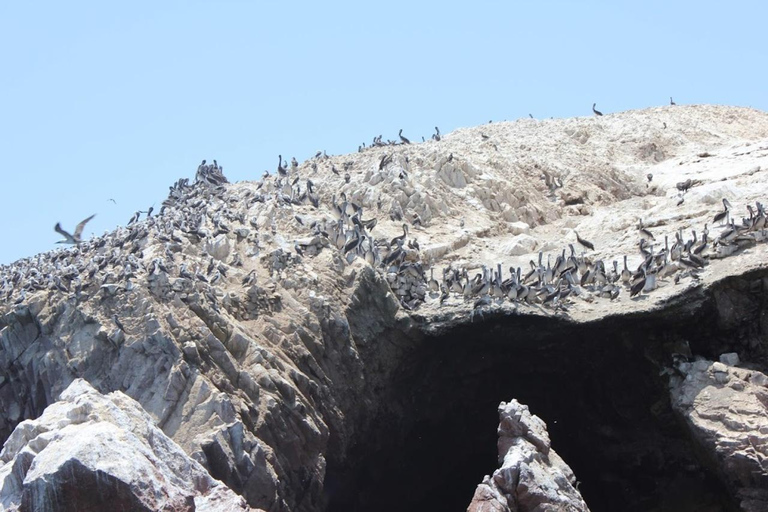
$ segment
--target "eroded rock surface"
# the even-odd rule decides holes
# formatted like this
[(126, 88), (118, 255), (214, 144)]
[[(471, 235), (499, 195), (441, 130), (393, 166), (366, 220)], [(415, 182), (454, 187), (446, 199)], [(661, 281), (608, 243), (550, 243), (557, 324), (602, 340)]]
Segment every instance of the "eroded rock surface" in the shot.
[[(102, 393), (120, 391), (140, 403), (162, 431), (211, 474), (255, 506), (277, 512), (315, 512), (354, 490), (344, 484), (371, 427), (385, 417), (400, 427), (409, 413), (402, 402), (381, 399), (404, 396), (396, 377), (422, 339), (495, 316), (522, 316), (536, 322), (555, 318), (581, 325), (683, 307), (693, 311), (709, 300), (708, 291), (730, 276), (766, 270), (765, 216), (755, 202), (765, 201), (765, 158), (768, 154), (768, 115), (752, 109), (700, 105), (656, 108), (589, 118), (505, 122), (459, 130), (423, 144), (377, 145), (355, 154), (313, 158), (260, 182), (178, 181), (159, 214), (72, 247), (30, 257), (0, 269), (0, 439), (4, 442), (21, 421), (38, 417), (78, 377)], [(629, 282), (603, 290), (601, 280), (616, 277), (625, 254), (633, 272), (648, 258), (639, 248), (639, 220), (656, 237), (652, 249), (660, 271), (665, 235), (671, 248), (701, 243), (703, 230), (712, 232), (700, 253), (705, 262), (677, 260), (632, 299)], [(551, 266), (570, 244), (583, 263), (604, 262), (598, 277), (556, 282), (561, 295), (549, 293)], [(510, 268), (528, 268), (535, 267), (526, 287), (537, 293), (511, 299), (487, 281), (499, 264), (504, 278), (511, 278)], [(751, 225), (727, 241), (728, 225), (712, 222), (726, 196), (732, 205), (731, 218), (749, 217)], [(737, 312), (748, 290), (719, 291), (715, 301)], [(756, 355), (765, 354), (763, 337), (754, 334), (748, 343)], [(461, 269), (463, 282), (448, 283), (443, 277)], [(723, 316), (724, 326), (741, 324), (737, 317)], [(578, 245), (576, 232), (595, 246)]]
[(251, 511), (244, 499), (210, 476), (203, 466), (193, 460), (158, 428), (139, 404), (119, 391), (103, 396), (82, 379), (77, 379), (62, 393), (59, 401), (47, 407), (38, 419), (21, 422), (9, 437), (0, 456), (0, 509), (24, 512), (97, 511), (101, 510), (190, 512), (195, 511)]
[(739, 357), (735, 354), (725, 354), (716, 362), (701, 359), (691, 362), (680, 362), (676, 368), (683, 375), (672, 379), (671, 392), (673, 407), (683, 418), (693, 437), (711, 465), (717, 470), (740, 502), (741, 510), (751, 512), (768, 510), (768, 377), (761, 371), (738, 367)]
[(590, 510), (576, 488), (576, 478), (570, 468), (551, 447), (546, 425), (540, 418), (531, 414), (527, 406), (513, 400), (508, 403), (502, 402), (499, 407), (500, 424), (498, 429), (499, 439), (498, 444), (500, 467), (490, 476), (486, 476), (478, 486), (468, 508), (468, 512), (559, 512), (563, 511), (574, 512)]

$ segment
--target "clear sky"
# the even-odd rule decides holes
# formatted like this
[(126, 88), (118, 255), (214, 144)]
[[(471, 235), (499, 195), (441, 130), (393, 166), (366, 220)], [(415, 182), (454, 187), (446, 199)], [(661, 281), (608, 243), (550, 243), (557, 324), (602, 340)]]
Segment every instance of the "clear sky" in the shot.
[(605, 113), (665, 104), (672, 95), (677, 103), (737, 104), (768, 111), (765, 25), (768, 3), (761, 1), (681, 1), (619, 2), (577, 1), (367, 2), (146, 1), (8, 1), (0, 3), (0, 166), (0, 264), (54, 248), (59, 236), (52, 228), (59, 220), (68, 231), (89, 214), (97, 213), (83, 235), (99, 234), (126, 223), (136, 210), (158, 209), (170, 186), (181, 177), (192, 178), (201, 159), (217, 159), (230, 181), (253, 180), (276, 168), (278, 154), (303, 160), (323, 149), (332, 154), (352, 152), (379, 133), (394, 140), (400, 127), (412, 141), (430, 136), (436, 124), (445, 133), (459, 127), (533, 115), (538, 118), (590, 115), (593, 101)]

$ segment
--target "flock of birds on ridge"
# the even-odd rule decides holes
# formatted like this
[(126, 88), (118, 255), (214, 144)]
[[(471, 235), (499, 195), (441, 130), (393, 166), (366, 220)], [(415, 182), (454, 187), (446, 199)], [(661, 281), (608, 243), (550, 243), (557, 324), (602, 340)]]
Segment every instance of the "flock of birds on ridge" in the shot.
[[(411, 226), (417, 227), (423, 223), (416, 213), (405, 217), (402, 234), (391, 239), (375, 238), (372, 233), (377, 224), (377, 218), (363, 219), (364, 209), (342, 194), (330, 202), (330, 216), (309, 222), (297, 214), (294, 219), (312, 235), (294, 244), (295, 258), (311, 256), (327, 247), (337, 250), (349, 264), (360, 257), (383, 274), (404, 309), (413, 310), (430, 297), (441, 305), (452, 296), (473, 302), (474, 310), (502, 301), (544, 305), (567, 311), (570, 297), (617, 299), (624, 288), (633, 297), (656, 290), (661, 280), (673, 277), (676, 284), (683, 278), (697, 279), (710, 258), (723, 258), (748, 245), (766, 241), (766, 212), (761, 202), (746, 207), (748, 215), (737, 222), (728, 199), (722, 199), (723, 208), (715, 214), (711, 223), (721, 225), (720, 233), (711, 239), (707, 223), (698, 235), (695, 229), (688, 238), (682, 229), (675, 233), (672, 244), (665, 234), (663, 244), (640, 222), (637, 248), (642, 263), (630, 268), (625, 254), (622, 263), (591, 258), (586, 251), (594, 251), (594, 244), (576, 234), (579, 251), (572, 243), (553, 259), (539, 252), (537, 261), (531, 260), (529, 269), (510, 267), (506, 273), (501, 264), (485, 265), (471, 278), (469, 269), (446, 266), (437, 279), (431, 267), (427, 277), (418, 242), (410, 237)], [(65, 238), (57, 243), (72, 244), (73, 249), (29, 257), (0, 267), (0, 298), (22, 305), (27, 293), (46, 289), (74, 295), (79, 301), (91, 292), (90, 288), (129, 291), (135, 287), (132, 280), (143, 272), (150, 276), (160, 272), (193, 280), (205, 287), (227, 278), (227, 271), (244, 265), (238, 250), (228, 264), (211, 258), (204, 273), (200, 265), (175, 261), (183, 257), (183, 236), (194, 243), (231, 232), (254, 245), (248, 256), (259, 255), (258, 227), (253, 217), (246, 223), (246, 214), (254, 204), (272, 200), (282, 209), (307, 204), (318, 210), (321, 200), (311, 179), (307, 178), (302, 191), (296, 158), (284, 163), (280, 155), (276, 175), (265, 175), (255, 193), (248, 189), (239, 197), (225, 194), (227, 181), (218, 162), (199, 164), (193, 186), (184, 178), (174, 184), (158, 215), (152, 217), (152, 208), (134, 215), (127, 226), (118, 228), (115, 232), (84, 241), (81, 234), (93, 215), (80, 222), (71, 234), (57, 223), (54, 229)], [(377, 170), (398, 172), (400, 180), (409, 180), (407, 169), (395, 164), (390, 153), (380, 159)], [(164, 256), (155, 251), (148, 266), (144, 260), (145, 240), (151, 235), (164, 246)], [(317, 174), (319, 164), (330, 157), (319, 151), (310, 162), (310, 169)], [(255, 283), (255, 269), (240, 279), (247, 288)], [(371, 148), (398, 144), (393, 141), (382, 142), (381, 136), (374, 138)], [(676, 185), (683, 196), (693, 184), (690, 180)], [(391, 221), (403, 221), (403, 213), (390, 212)], [(232, 228), (231, 221), (258, 229)], [(209, 292), (204, 295), (216, 306), (217, 296)], [(399, 130), (400, 145), (411, 143)], [(432, 140), (441, 141), (440, 131), (436, 128)], [(211, 209), (211, 202), (218, 198), (221, 206)], [(333, 164), (330, 172), (342, 176)], [(146, 213), (145, 222), (139, 222), (140, 213)], [(344, 180), (350, 179), (346, 165)]]

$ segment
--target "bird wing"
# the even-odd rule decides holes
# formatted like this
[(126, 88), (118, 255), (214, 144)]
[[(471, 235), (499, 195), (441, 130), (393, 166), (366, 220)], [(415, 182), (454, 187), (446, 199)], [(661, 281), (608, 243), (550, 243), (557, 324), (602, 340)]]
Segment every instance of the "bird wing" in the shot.
[(68, 232), (62, 229), (61, 225), (57, 222), (54, 229), (57, 232), (63, 236), (68, 240), (72, 240), (73, 238)]
[(75, 228), (74, 237), (77, 240), (79, 240), (86, 224), (96, 215), (94, 214), (93, 214), (79, 223)]

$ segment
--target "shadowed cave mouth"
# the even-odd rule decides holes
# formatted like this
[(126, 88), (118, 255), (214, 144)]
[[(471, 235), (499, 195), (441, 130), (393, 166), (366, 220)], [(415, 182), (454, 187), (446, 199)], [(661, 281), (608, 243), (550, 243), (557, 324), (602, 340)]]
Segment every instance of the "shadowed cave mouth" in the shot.
[[(329, 511), (362, 510), (466, 510), (478, 483), (498, 467), (497, 450), (498, 403), (516, 398), (546, 422), (553, 447), (575, 473), (583, 496), (592, 511), (706, 511), (737, 510), (736, 503), (689, 440), (681, 419), (671, 410), (667, 378), (659, 372), (671, 363), (671, 353), (679, 353), (680, 341), (688, 339), (692, 353), (715, 360), (745, 333), (725, 330), (719, 325), (711, 296), (691, 312), (685, 306), (654, 312), (578, 325), (560, 319), (498, 315), (454, 328), (440, 337), (422, 337), (417, 343), (392, 334), (391, 344), (406, 346), (383, 388), (375, 394), (382, 410), (359, 434), (343, 465), (329, 453), (325, 488)], [(373, 349), (362, 354), (367, 366), (377, 355)]]

